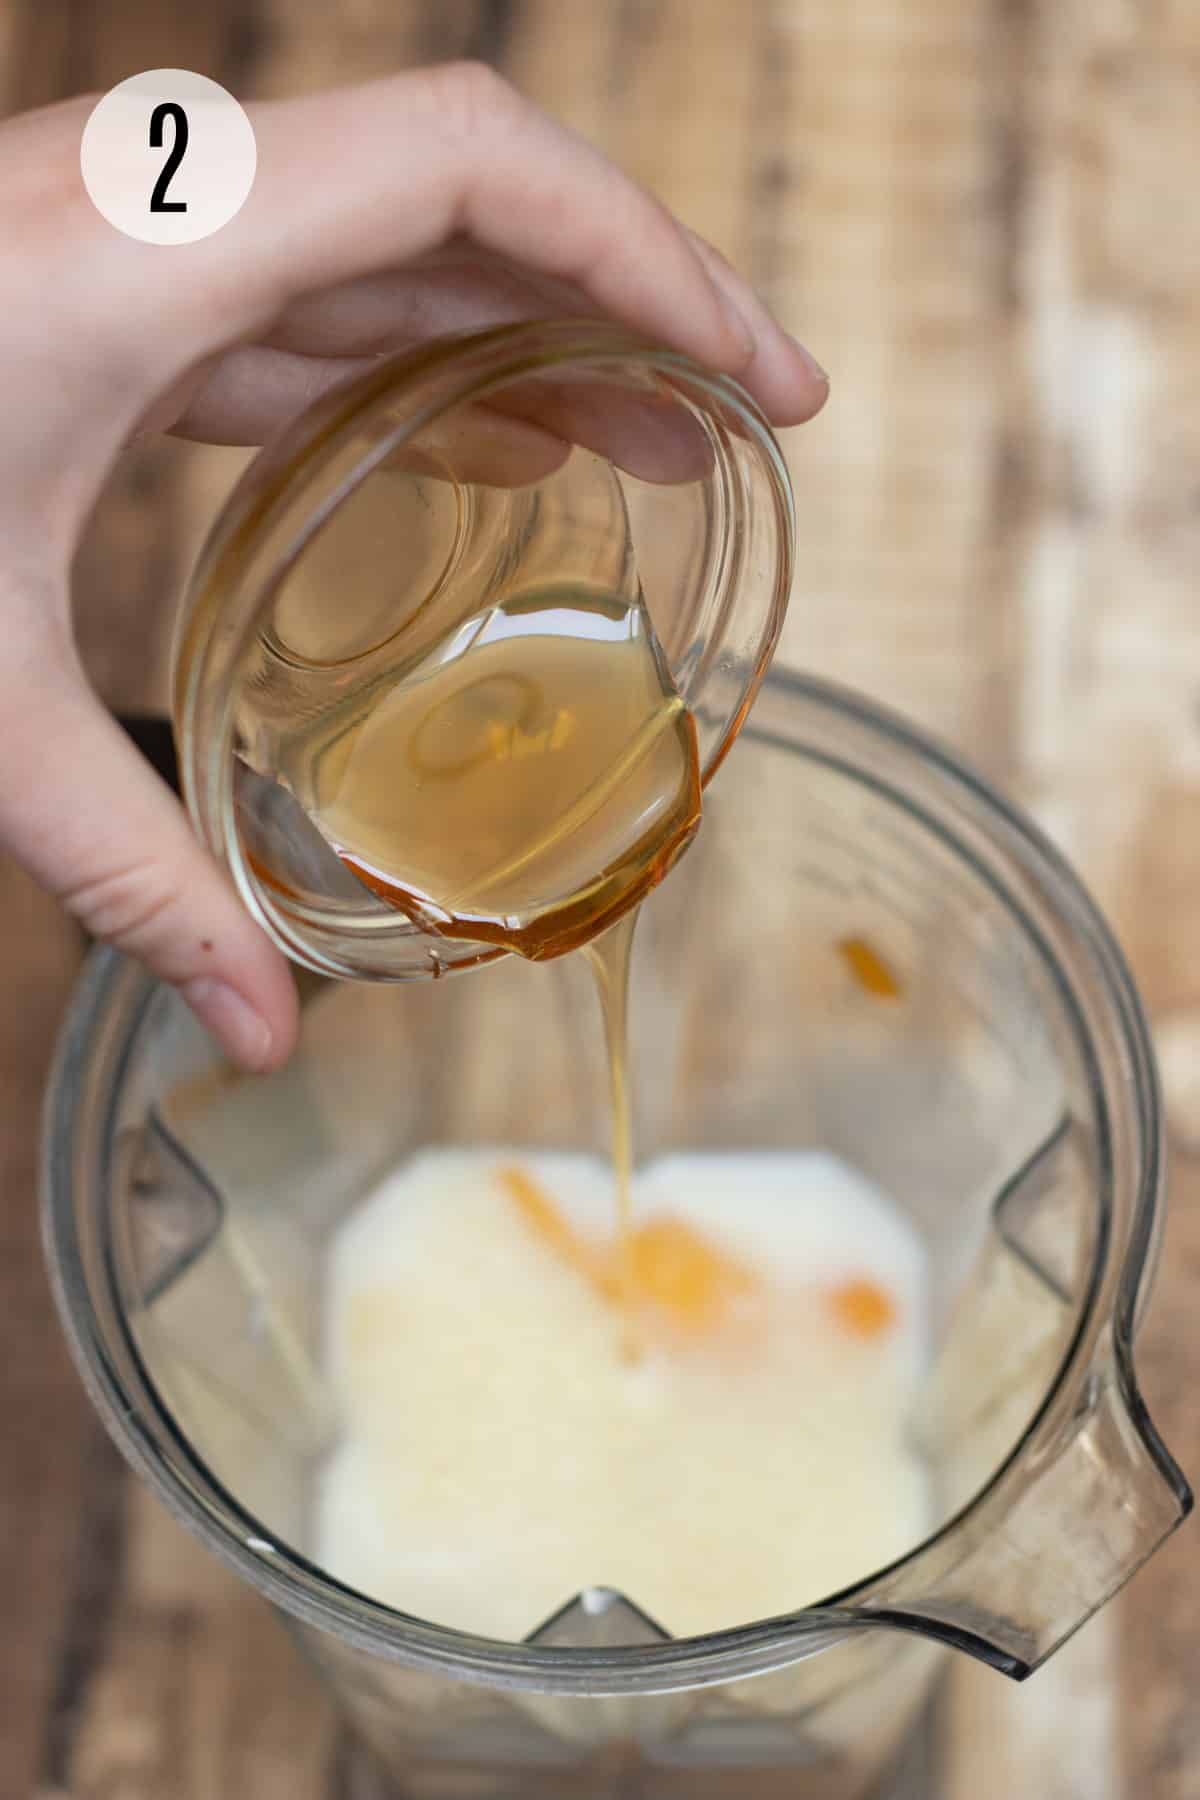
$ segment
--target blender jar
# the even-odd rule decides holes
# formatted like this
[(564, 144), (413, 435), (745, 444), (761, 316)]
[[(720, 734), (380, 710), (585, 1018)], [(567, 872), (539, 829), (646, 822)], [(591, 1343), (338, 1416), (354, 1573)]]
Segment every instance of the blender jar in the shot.
[(638, 1595), (585, 1589), (521, 1644), (474, 1637), (397, 1611), (337, 1580), (313, 1559), (313, 1487), (342, 1427), (322, 1363), (322, 1319), (331, 1236), (381, 1176), (430, 1145), (508, 1144), (606, 1154), (607, 1078), (585, 973), (573, 957), (531, 968), (509, 957), (461, 982), (396, 986), (305, 979), (302, 1046), (284, 1071), (248, 1079), (227, 1068), (176, 996), (115, 955), (97, 954), (69, 1017), (48, 1102), (44, 1181), (46, 1243), (60, 1307), (85, 1382), (123, 1451), (188, 1527), (285, 1613), (349, 1716), (411, 1800), (772, 1794), (854, 1800), (885, 1780), (942, 1656), (957, 1650), (1023, 1679), (1112, 1594), (1188, 1513), (1192, 1497), (1140, 1402), (1131, 1355), (1160, 1232), (1163, 1174), (1159, 1105), (1147, 1033), (1128, 973), (1102, 921), (1069, 871), (1030, 825), (937, 746), (865, 702), (811, 680), (769, 676), (679, 876), (646, 901), (634, 954), (631, 1031), (638, 1153), (823, 1148), (878, 1181), (920, 1233), (930, 1268), (929, 1368), (905, 1430), (929, 1471), (936, 1507), (926, 1539), (811, 1606), (782, 1586), (769, 1619), (677, 1641), (642, 1614)]

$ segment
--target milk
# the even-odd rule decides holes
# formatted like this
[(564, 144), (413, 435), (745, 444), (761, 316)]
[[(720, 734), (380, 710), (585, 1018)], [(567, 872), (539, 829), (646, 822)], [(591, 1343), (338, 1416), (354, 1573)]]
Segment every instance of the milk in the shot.
[[(826, 1598), (916, 1546), (930, 1521), (927, 1475), (908, 1442), (907, 1423), (923, 1360), (923, 1256), (917, 1238), (884, 1196), (844, 1163), (822, 1154), (669, 1155), (642, 1168), (633, 1187), (648, 1285), (639, 1359), (629, 1360), (614, 1279), (612, 1170), (597, 1159), (500, 1149), (427, 1151), (390, 1177), (341, 1228), (332, 1248), (327, 1305), (327, 1361), (344, 1431), (316, 1494), (315, 1557), (335, 1577), (377, 1600), (447, 1627), (519, 1641), (585, 1587), (617, 1588), (677, 1638), (770, 1617)], [(552, 1209), (551, 1229), (519, 1201), (527, 1189)]]

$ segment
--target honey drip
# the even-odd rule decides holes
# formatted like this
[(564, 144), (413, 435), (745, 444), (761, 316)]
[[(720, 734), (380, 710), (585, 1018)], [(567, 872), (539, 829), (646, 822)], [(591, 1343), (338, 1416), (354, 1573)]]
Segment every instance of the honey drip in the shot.
[[(278, 768), (281, 778), (348, 870), (377, 897), (439, 936), (477, 941), (538, 961), (585, 948), (603, 1014), (610, 1079), (619, 1252), (614, 1279), (623, 1303), (627, 1353), (638, 1355), (637, 1283), (668, 1247), (648, 1248), (634, 1234), (630, 1185), (633, 1153), (629, 1085), (627, 1011), (630, 952), (639, 902), (667, 873), (697, 830), (702, 805), (695, 722), (675, 689), (642, 604), (576, 587), (544, 590), (507, 601), (474, 619), (426, 665), (376, 677), (354, 696), (342, 696), (333, 676), (330, 703), (293, 731)], [(542, 1232), (559, 1232), (526, 1187), (519, 1203)], [(583, 1253), (562, 1238), (562, 1249), (578, 1262)]]

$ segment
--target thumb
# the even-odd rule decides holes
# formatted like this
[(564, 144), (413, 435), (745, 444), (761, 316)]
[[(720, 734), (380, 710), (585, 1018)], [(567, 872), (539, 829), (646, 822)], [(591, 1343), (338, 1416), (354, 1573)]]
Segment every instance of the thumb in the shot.
[(180, 805), (92, 694), (71, 655), (57, 662), (39, 664), (16, 681), (10, 668), (0, 680), (0, 699), (5, 719), (0, 764), (0, 842), (67, 906), (92, 935), (140, 959), (152, 972), (175, 986), (232, 1059), (249, 1070), (265, 1070), (282, 1064), (295, 1044), (298, 1004), (286, 960), (244, 908), (212, 859), (195, 839)]

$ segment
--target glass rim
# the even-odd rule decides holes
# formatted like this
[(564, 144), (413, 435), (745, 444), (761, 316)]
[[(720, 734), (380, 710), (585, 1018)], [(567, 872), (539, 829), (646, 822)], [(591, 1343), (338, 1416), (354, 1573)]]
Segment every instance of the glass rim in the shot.
[[(866, 758), (840, 755), (821, 732), (811, 744), (748, 725), (746, 735), (839, 768), (926, 824), (989, 881), (1049, 966), (1089, 1070), (1110, 1219), (1119, 1200), (1126, 1228), (1098, 1233), (1092, 1277), (1069, 1340), (1036, 1414), (966, 1504), (902, 1556), (811, 1607), (703, 1636), (617, 1649), (553, 1648), (481, 1638), (423, 1621), (360, 1595), (281, 1543), (222, 1488), (173, 1422), (122, 1320), (107, 1232), (106, 1195), (93, 1173), (90, 1194), (78, 1174), (81, 1156), (94, 1164), (111, 1140), (116, 1101), (141, 1020), (156, 988), (151, 978), (111, 950), (95, 951), (69, 1009), (46, 1093), (41, 1175), (44, 1245), (56, 1302), (85, 1387), (117, 1444), (168, 1507), (222, 1559), (284, 1612), (369, 1654), (492, 1685), (554, 1693), (622, 1694), (708, 1685), (778, 1668), (864, 1627), (906, 1629), (903, 1618), (876, 1618), (861, 1604), (879, 1582), (939, 1548), (1062, 1429), (1058, 1416), (1075, 1375), (1089, 1368), (1098, 1338), (1111, 1321), (1116, 1372), (1129, 1415), (1164, 1479), (1186, 1503), (1190, 1490), (1145, 1412), (1132, 1364), (1133, 1339), (1153, 1271), (1164, 1185), (1161, 1103), (1147, 1023), (1124, 957), (1082, 883), (1036, 826), (942, 744), (866, 698), (818, 678), (772, 670), (763, 690), (786, 707), (808, 706), (814, 717), (904, 753), (904, 775), (931, 789), (922, 799), (872, 773)], [(1012, 1673), (1023, 1673), (979, 1640), (944, 1636)], [(968, 819), (991, 862), (985, 870), (955, 826)], [(80, 1237), (80, 1217), (94, 1231), (89, 1256)], [(1033, 893), (1020, 898), (1017, 878), (1028, 878)]]

